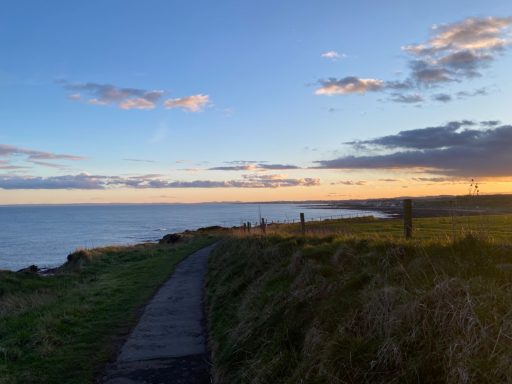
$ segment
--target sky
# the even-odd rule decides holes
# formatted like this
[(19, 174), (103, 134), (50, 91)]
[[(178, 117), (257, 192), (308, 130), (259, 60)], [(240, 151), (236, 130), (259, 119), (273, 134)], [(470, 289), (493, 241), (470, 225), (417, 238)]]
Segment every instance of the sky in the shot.
[(4, 0), (0, 1), (0, 205), (40, 203), (164, 203), (220, 201), (333, 200), (468, 193), (472, 179), (479, 183), (481, 193), (512, 193), (512, 8), (510, 0), (379, 1), (231, 0), (224, 1), (194, 0), (110, 1)]

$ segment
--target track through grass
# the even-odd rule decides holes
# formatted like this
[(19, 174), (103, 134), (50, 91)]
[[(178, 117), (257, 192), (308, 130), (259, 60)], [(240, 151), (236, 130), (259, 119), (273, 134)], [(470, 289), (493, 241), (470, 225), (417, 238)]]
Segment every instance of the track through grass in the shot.
[(0, 272), (0, 384), (24, 383), (92, 383), (96, 370), (115, 355), (119, 342), (135, 323), (140, 309), (149, 299), (160, 285), (170, 276), (176, 264), (189, 254), (213, 242), (209, 237), (188, 239), (185, 243), (174, 246), (162, 246), (151, 244), (127, 247), (109, 247), (83, 252), (61, 272), (51, 276), (40, 276), (36, 274)]

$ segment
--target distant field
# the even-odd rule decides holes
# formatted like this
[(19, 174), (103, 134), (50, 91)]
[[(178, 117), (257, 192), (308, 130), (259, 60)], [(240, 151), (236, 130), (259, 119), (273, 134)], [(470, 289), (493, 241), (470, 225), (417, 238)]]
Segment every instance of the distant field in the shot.
[[(512, 215), (479, 215), (477, 216), (464, 216), (421, 218), (413, 219), (413, 238), (420, 240), (443, 240), (457, 238), (472, 233), (481, 237), (485, 236), (496, 241), (512, 241)], [(398, 239), (403, 237), (403, 219), (389, 219), (383, 220), (370, 217), (362, 218), (317, 221), (306, 223), (307, 233), (315, 236), (330, 235), (343, 235), (374, 236)], [(277, 234), (301, 234), (300, 224), (269, 225), (267, 232)], [(256, 228), (252, 231), (257, 235), (260, 229)]]

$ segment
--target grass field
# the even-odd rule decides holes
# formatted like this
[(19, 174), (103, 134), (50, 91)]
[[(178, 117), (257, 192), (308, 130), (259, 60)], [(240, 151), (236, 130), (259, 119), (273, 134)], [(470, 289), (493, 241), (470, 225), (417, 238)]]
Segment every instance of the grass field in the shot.
[(215, 377), (219, 383), (512, 383), (512, 216), (481, 216), (475, 217), (415, 219), (415, 237), (409, 241), (403, 240), (401, 220), (361, 219), (307, 223), (308, 235), (301, 237), (299, 225), (285, 225), (269, 229), (267, 236), (260, 236), (256, 230), (249, 236), (236, 231), (217, 248), (210, 260), (207, 291), (208, 310)]
[[(505, 241), (512, 240), (512, 215), (480, 215), (478, 216), (457, 216), (449, 217), (417, 218), (413, 220), (414, 236), (415, 240), (426, 240), (441, 241), (457, 239), (472, 234), (482, 237), (492, 238), (497, 241)], [(403, 237), (403, 221), (399, 219), (382, 220), (371, 217), (361, 217), (361, 218), (329, 220), (310, 222), (306, 223), (308, 235), (315, 236), (337, 235), (348, 236), (352, 235), (393, 239), (399, 239)], [(300, 224), (281, 224), (268, 226), (267, 233), (283, 235), (299, 235), (301, 231)], [(257, 227), (252, 233), (259, 236), (260, 232)]]
[(0, 272), (0, 384), (57, 383), (91, 383), (97, 370), (115, 355), (119, 343), (137, 319), (139, 311), (157, 289), (170, 275), (176, 264), (189, 254), (213, 241), (205, 236), (174, 246), (162, 246), (151, 244), (129, 247), (110, 247), (83, 252), (61, 272), (53, 276), (42, 276), (32, 273)]

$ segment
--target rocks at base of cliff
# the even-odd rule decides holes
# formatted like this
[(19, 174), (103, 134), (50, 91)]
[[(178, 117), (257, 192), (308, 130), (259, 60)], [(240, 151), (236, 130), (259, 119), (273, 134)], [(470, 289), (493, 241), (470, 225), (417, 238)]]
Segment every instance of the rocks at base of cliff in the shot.
[(90, 263), (92, 259), (92, 255), (90, 251), (84, 250), (79, 250), (72, 253), (67, 256), (67, 262), (59, 268), (62, 270), (67, 271), (80, 271), (85, 265)]
[(162, 239), (159, 240), (159, 244), (173, 244), (177, 243), (183, 239), (182, 235), (175, 233), (171, 234), (169, 234), (165, 235)]
[(226, 228), (221, 226), (215, 225), (214, 226), (202, 227), (197, 229), (198, 232), (207, 232), (224, 231), (228, 229)]
[(226, 231), (230, 229), (220, 226), (216, 225), (214, 226), (202, 227), (195, 230), (186, 230), (180, 233), (173, 233), (165, 235), (162, 239), (159, 240), (159, 244), (175, 244), (184, 240), (188, 239), (192, 236), (199, 234), (202, 235), (206, 234), (210, 236), (212, 232), (215, 233)]
[(17, 271), (19, 273), (38, 273), (40, 268), (35, 265), (31, 265), (28, 267), (24, 268)]
[(89, 261), (93, 258), (92, 257), (89, 251), (85, 250), (82, 249), (68, 255), (67, 257), (67, 261), (70, 262), (76, 262), (80, 260)]

